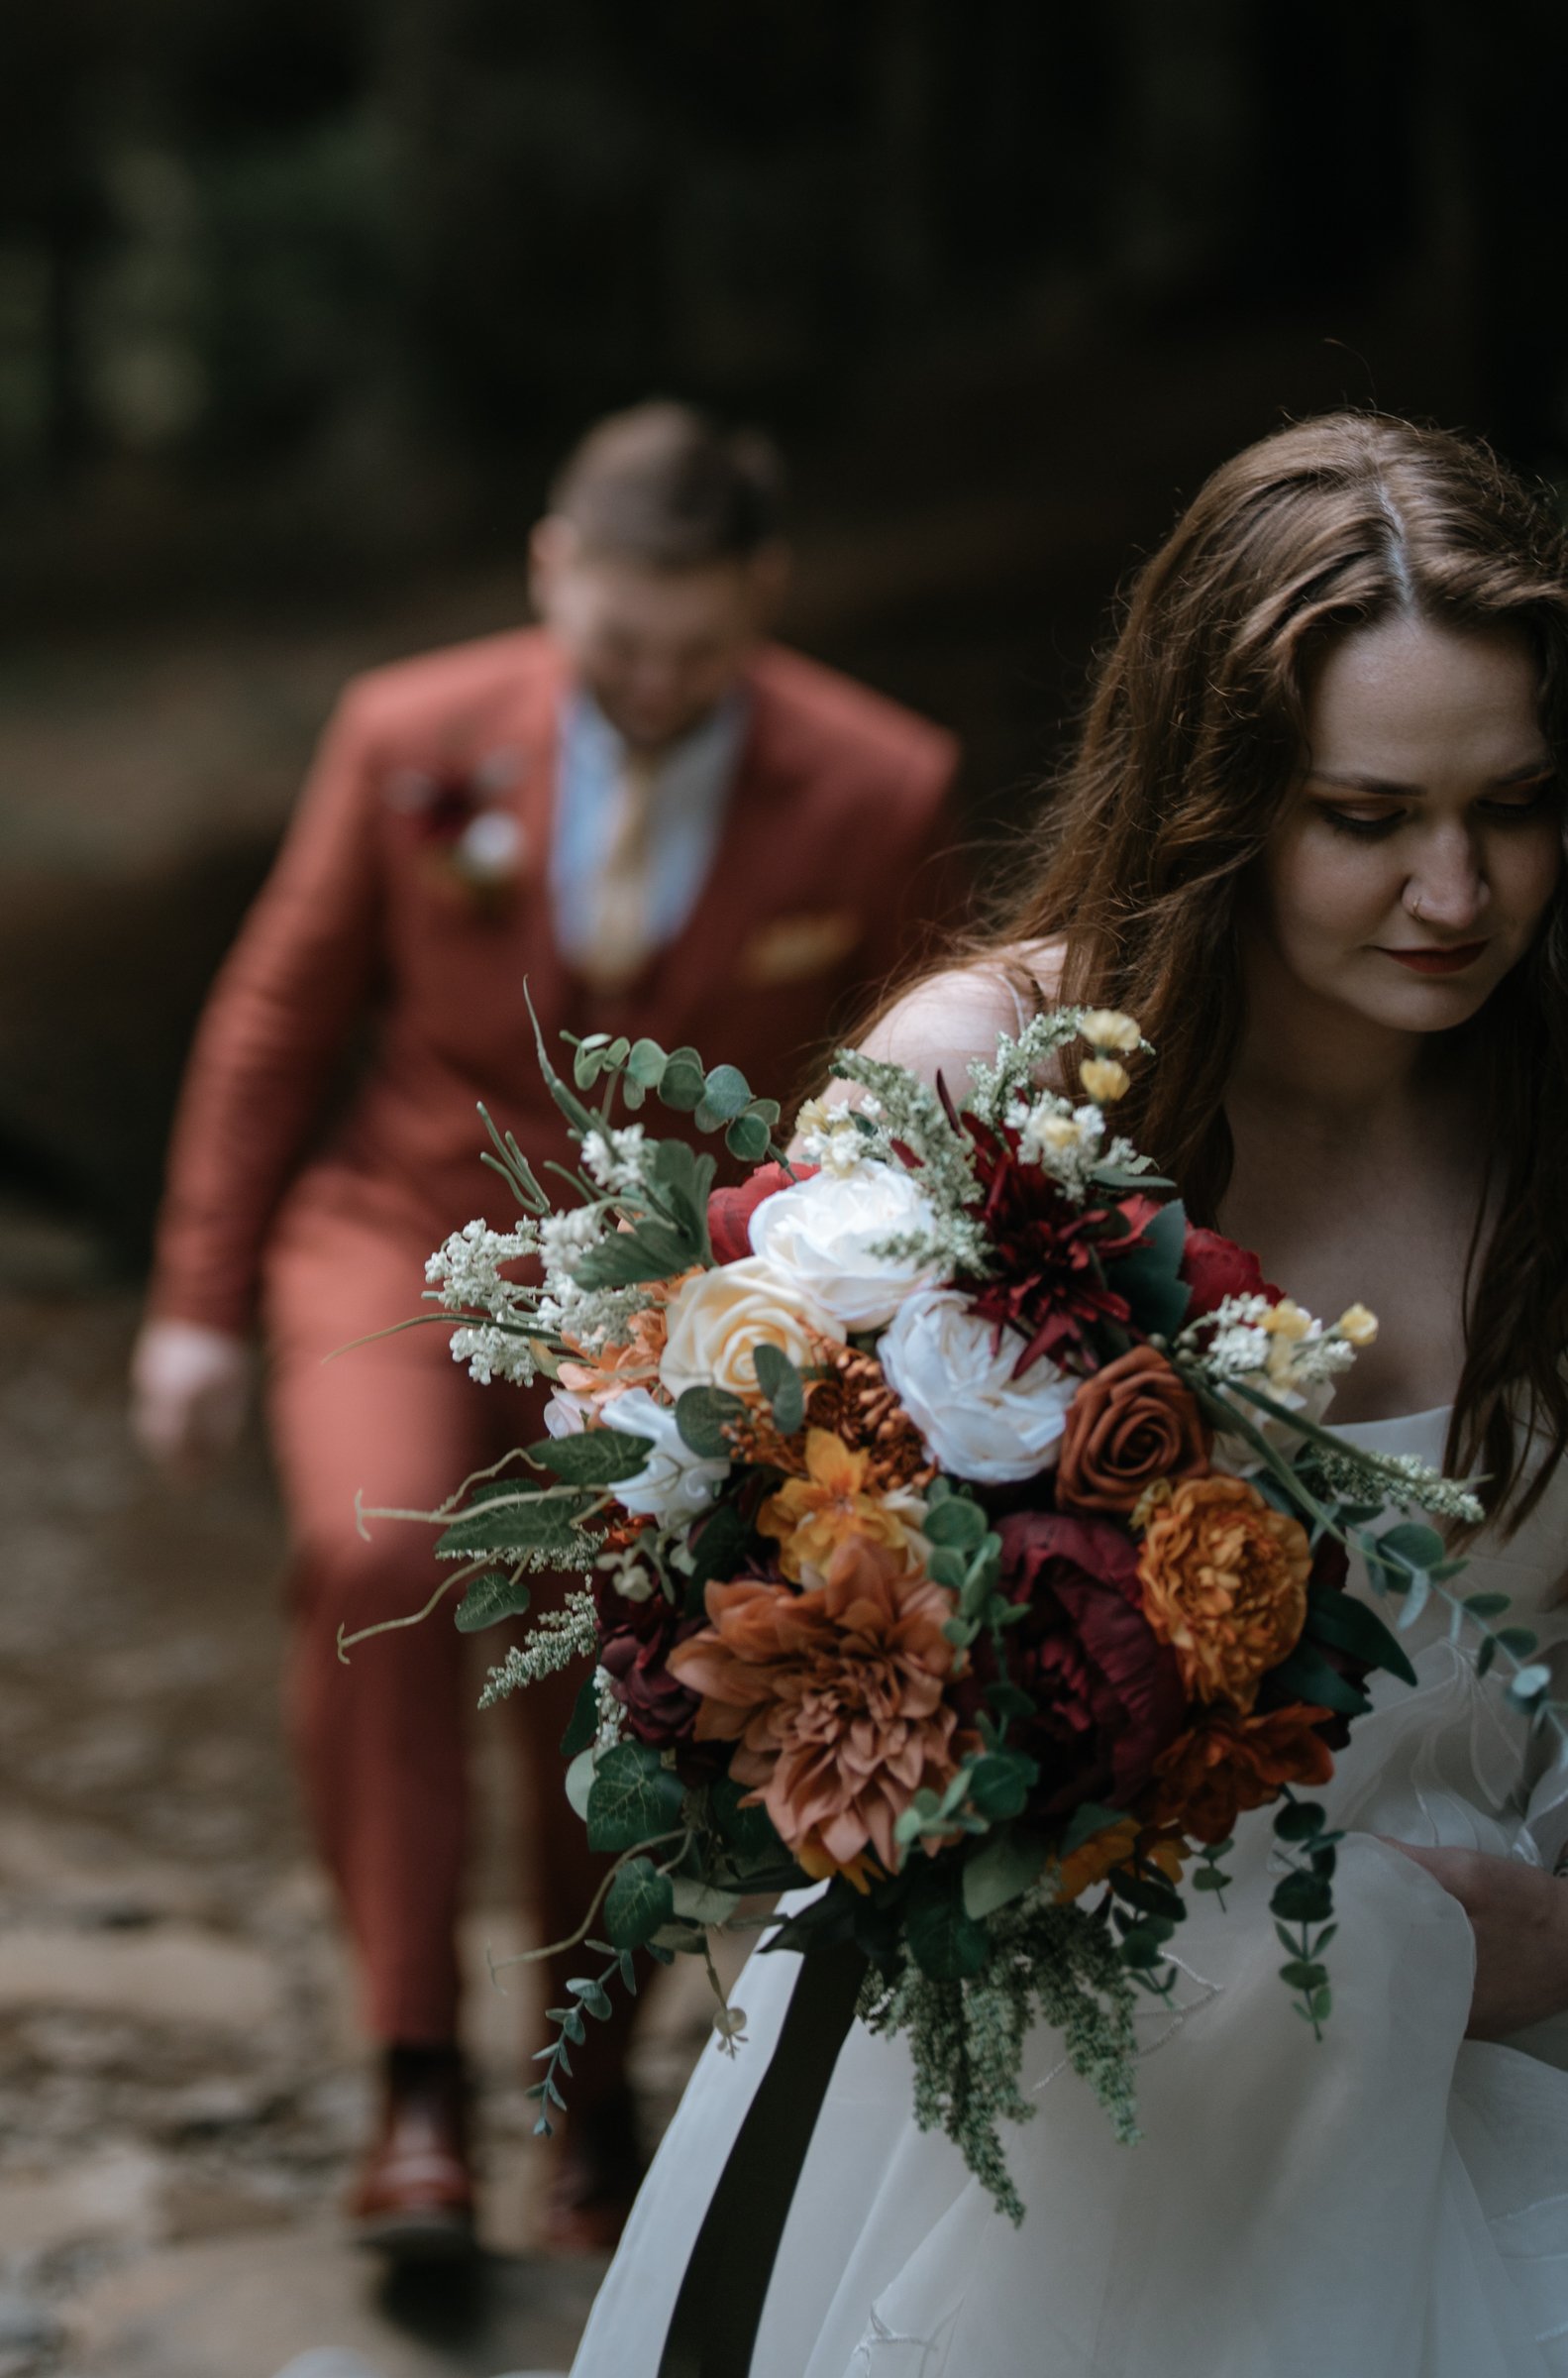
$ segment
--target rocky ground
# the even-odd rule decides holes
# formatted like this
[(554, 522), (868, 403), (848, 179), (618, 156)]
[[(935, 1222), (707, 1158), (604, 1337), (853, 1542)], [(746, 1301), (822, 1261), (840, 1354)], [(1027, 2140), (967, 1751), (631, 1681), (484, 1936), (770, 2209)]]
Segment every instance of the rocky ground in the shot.
[[(521, 2064), (534, 2039), (530, 1994), (472, 1990), (472, 2045), (479, 2068), (483, 2257), (464, 2284), (391, 2284), (343, 2240), (336, 2210), (370, 2110), (370, 2080), (356, 2036), (344, 1961), (295, 1803), (275, 1709), (281, 1530), (258, 1444), (213, 1487), (179, 1498), (148, 1477), (123, 1434), (122, 1381), (136, 1299), (94, 1279), (92, 1247), (26, 1214), (0, 1216), (0, 1494), (6, 1547), (0, 1605), (0, 2378), (268, 2378), (306, 2347), (354, 2347), (385, 2378), (442, 2378), (566, 2365), (592, 2294), (593, 2267), (543, 2262), (532, 2250), (537, 2170)], [(492, 1821), (479, 1863), (469, 1949), (480, 1977), (485, 1943), (503, 1953), (520, 1942), (505, 1884), (510, 1847), (505, 1730), (477, 1725)], [(679, 1991), (651, 2013), (640, 2066), (651, 2125), (662, 2120), (705, 2025), (700, 2005)]]

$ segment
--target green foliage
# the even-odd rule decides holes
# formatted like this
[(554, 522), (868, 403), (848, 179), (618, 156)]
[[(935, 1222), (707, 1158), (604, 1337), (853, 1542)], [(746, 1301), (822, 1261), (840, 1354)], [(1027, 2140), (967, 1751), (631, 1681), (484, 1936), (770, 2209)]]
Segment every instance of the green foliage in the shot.
[(726, 1777), (713, 1784), (709, 1795), (709, 1810), (720, 1839), (741, 1865), (779, 1858), (780, 1848), (779, 1838), (765, 1807), (743, 1805), (743, 1788)]
[(576, 1567), (581, 1548), (580, 1522), (593, 1510), (599, 1498), (588, 1491), (550, 1489), (527, 1491), (509, 1487), (480, 1501), (454, 1519), (435, 1543), (437, 1556), (471, 1558), (494, 1554), (555, 1556), (563, 1567)]
[(651, 1938), (676, 1912), (672, 1882), (647, 1857), (637, 1857), (622, 1866), (613, 1879), (604, 1902), (603, 1919), (610, 1942), (618, 1949), (635, 1949)]
[(567, 1483), (583, 1486), (607, 1486), (638, 1473), (646, 1464), (651, 1449), (649, 1440), (608, 1427), (587, 1430), (575, 1435), (542, 1440), (529, 1448), (529, 1458)]
[(1188, 1222), (1181, 1202), (1174, 1200), (1161, 1207), (1143, 1233), (1140, 1243), (1128, 1253), (1103, 1264), (1107, 1283), (1129, 1302), (1141, 1330), (1171, 1339), (1182, 1328), (1191, 1300), (1191, 1289), (1179, 1278)]
[(526, 1614), (531, 1602), (531, 1589), (521, 1579), (504, 1570), (488, 1570), (472, 1579), (455, 1613), (456, 1627), (463, 1632), (478, 1632), (507, 1619)]
[(620, 1852), (669, 1835), (679, 1825), (685, 1792), (678, 1777), (663, 1765), (658, 1751), (636, 1741), (624, 1741), (609, 1748), (598, 1761), (588, 1801), (588, 1848), (597, 1852)]
[(728, 1581), (744, 1565), (753, 1534), (736, 1499), (717, 1502), (690, 1541), (691, 1563), (686, 1589), (686, 1608), (694, 1613), (702, 1610), (705, 1584), (715, 1578)]
[(976, 1811), (991, 1822), (1002, 1822), (1022, 1815), (1029, 1791), (1040, 1776), (1038, 1762), (1019, 1751), (997, 1751), (985, 1754), (969, 1772), (969, 1801)]
[(780, 1348), (764, 1340), (753, 1349), (753, 1362), (760, 1389), (767, 1398), (777, 1427), (785, 1437), (794, 1434), (803, 1425), (805, 1402), (803, 1381), (798, 1370)]
[(688, 1388), (677, 1399), (676, 1414), (678, 1429), (683, 1443), (699, 1458), (717, 1459), (728, 1458), (734, 1450), (725, 1430), (744, 1418), (747, 1409), (742, 1399), (719, 1389), (700, 1385)]
[(1310, 1595), (1305, 1639), (1344, 1651), (1370, 1668), (1387, 1670), (1413, 1686), (1416, 1675), (1400, 1643), (1368, 1604), (1348, 1593), (1336, 1590), (1316, 1590)]
[(1048, 1852), (1044, 1840), (1014, 1825), (994, 1832), (979, 1843), (964, 1865), (962, 1876), (962, 1895), (965, 1912), (978, 1922), (1022, 1894), (1036, 1883), (1044, 1868)]
[(1346, 1678), (1304, 1637), (1287, 1659), (1270, 1672), (1271, 1681), (1290, 1699), (1300, 1700), (1354, 1716), (1364, 1713), (1371, 1705), (1365, 1694)]
[(560, 1744), (561, 1755), (570, 1762), (592, 1747), (596, 1737), (599, 1717), (597, 1688), (593, 1677), (588, 1677), (579, 1688), (568, 1725)]
[(1000, 2123), (1034, 2118), (1037, 2105), (1020, 2088), (1024, 2038), (1036, 2017), (1060, 2029), (1068, 2062), (1105, 2108), (1118, 2139), (1137, 2138), (1133, 2097), (1134, 2058), (1133, 1986), (1104, 1927), (1079, 1907), (1061, 1907), (1028, 1894), (1003, 1906), (986, 1920), (993, 1952), (979, 1974), (943, 1980), (906, 1961), (868, 1979), (858, 2011), (874, 2032), (908, 2035), (915, 2080), (915, 2114), (921, 2128), (941, 2128), (960, 2149), (970, 2170), (1011, 2220), (1021, 2222), (1025, 2211), (1002, 2150)]
[(629, 1045), (625, 1038), (596, 1034), (577, 1039), (567, 1034), (575, 1049), (574, 1076), (578, 1088), (593, 1089), (603, 1078), (618, 1079), (626, 1106), (635, 1111), (651, 1093), (673, 1112), (690, 1116), (696, 1129), (705, 1134), (722, 1131), (728, 1150), (743, 1162), (758, 1163), (768, 1154), (782, 1111), (778, 1101), (755, 1096), (742, 1072), (729, 1063), (706, 1068), (698, 1050), (686, 1045), (667, 1053), (658, 1042), (646, 1036)]
[(940, 1868), (928, 1867), (917, 1876), (906, 1905), (905, 1932), (910, 1954), (922, 1972), (935, 1981), (957, 1981), (980, 1973), (991, 1955), (991, 1940), (987, 1928), (966, 1912), (961, 1892)]

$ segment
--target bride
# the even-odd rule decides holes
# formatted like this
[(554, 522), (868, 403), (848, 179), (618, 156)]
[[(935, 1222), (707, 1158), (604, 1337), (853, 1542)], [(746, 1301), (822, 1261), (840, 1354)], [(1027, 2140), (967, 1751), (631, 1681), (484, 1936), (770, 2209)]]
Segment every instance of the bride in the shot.
[[(1191, 1211), (1258, 1250), (1265, 1272), (1317, 1312), (1366, 1298), (1383, 1324), (1332, 1415), (1348, 1439), (1485, 1473), (1489, 1520), (1472, 1542), (1466, 1589), (1500, 1589), (1568, 1670), (1568, 950), (1559, 767), (1568, 733), (1568, 553), (1548, 514), (1479, 447), (1386, 418), (1340, 413), (1278, 433), (1218, 470), (1136, 584), (1006, 929), (892, 1007), (869, 1045), (952, 1083), (1036, 1002), (1059, 998), (1132, 1012), (1157, 1049), (1125, 1127), (1181, 1183)], [(942, 2137), (915, 2129), (904, 2048), (854, 2029), (841, 2052), (782, 2239), (752, 2368), (755, 2378), (1529, 2378), (1568, 2370), (1568, 1882), (1555, 1873), (1568, 1833), (1568, 1775), (1553, 1731), (1527, 1725), (1435, 1617), (1418, 1613), (1407, 1634), (1418, 1689), (1387, 1680), (1324, 1796), (1350, 1836), (1340, 1855), (1333, 2015), (1316, 2045), (1277, 1980), (1265, 1814), (1242, 1819), (1224, 1916), (1201, 1900), (1184, 1930), (1178, 2007), (1144, 2017), (1139, 2146), (1121, 2147), (1046, 2029), (1029, 2041), (1032, 2117), (1006, 2137), (1028, 2216), (1015, 2231)], [(759, 1955), (741, 1980), (749, 2040), (734, 2059), (707, 2052), (651, 2173), (575, 2363), (575, 2378), (654, 2378), (686, 2257), (780, 2030), (799, 1961)]]

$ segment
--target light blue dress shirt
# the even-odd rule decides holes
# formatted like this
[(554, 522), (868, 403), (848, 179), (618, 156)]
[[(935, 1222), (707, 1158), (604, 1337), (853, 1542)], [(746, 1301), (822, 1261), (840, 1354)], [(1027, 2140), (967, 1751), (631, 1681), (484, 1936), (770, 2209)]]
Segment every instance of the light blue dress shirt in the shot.
[[(658, 948), (675, 938), (690, 917), (715, 858), (727, 802), (749, 718), (749, 702), (737, 688), (705, 719), (664, 752), (651, 787), (649, 923), (651, 942)], [(567, 698), (561, 723), (557, 809), (550, 877), (558, 940), (564, 956), (575, 959), (590, 945), (593, 925), (592, 882), (608, 842), (627, 745), (589, 696), (579, 691)]]

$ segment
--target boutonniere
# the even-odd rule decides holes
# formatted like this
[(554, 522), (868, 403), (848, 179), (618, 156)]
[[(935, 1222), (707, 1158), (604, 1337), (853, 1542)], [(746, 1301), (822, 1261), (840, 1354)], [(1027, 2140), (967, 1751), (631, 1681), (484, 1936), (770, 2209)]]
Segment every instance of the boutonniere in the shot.
[(426, 870), (441, 887), (480, 914), (497, 915), (507, 907), (522, 874), (526, 855), (524, 828), (511, 800), (522, 772), (519, 754), (503, 749), (476, 760), (439, 761), (425, 768), (401, 768), (386, 784), (388, 805), (409, 819)]

